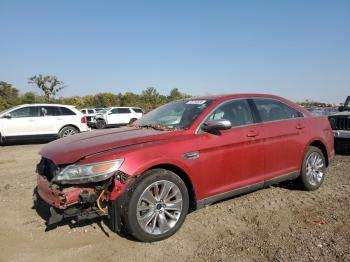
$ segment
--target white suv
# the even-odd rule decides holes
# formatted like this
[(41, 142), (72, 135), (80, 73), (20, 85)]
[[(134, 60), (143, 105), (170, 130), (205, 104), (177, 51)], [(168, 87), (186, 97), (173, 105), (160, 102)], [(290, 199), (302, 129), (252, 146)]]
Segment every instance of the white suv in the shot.
[(87, 125), (91, 127), (95, 125), (94, 121), (95, 119), (96, 114), (101, 113), (99, 114), (104, 114), (102, 113), (106, 112), (106, 109), (102, 108), (84, 108), (79, 110), (86, 116), (87, 124)]
[(101, 129), (106, 127), (107, 126), (117, 126), (130, 124), (142, 117), (143, 113), (142, 109), (141, 108), (133, 107), (113, 107), (107, 109), (106, 112), (102, 113), (97, 113), (95, 117), (95, 124), (96, 128)]
[(35, 138), (51, 138), (64, 137), (89, 130), (89, 129), (86, 123), (86, 117), (78, 110), (73, 106), (54, 104), (27, 104), (14, 107), (1, 112), (0, 113), (0, 144), (2, 141), (17, 140)]

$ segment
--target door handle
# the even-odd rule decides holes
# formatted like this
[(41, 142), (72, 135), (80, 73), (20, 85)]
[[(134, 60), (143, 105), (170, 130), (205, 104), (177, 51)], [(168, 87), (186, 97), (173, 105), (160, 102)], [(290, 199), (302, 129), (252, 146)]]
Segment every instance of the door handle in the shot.
[(301, 130), (305, 128), (305, 126), (301, 124), (297, 124), (296, 129), (297, 129)]
[(255, 137), (259, 135), (259, 133), (257, 131), (253, 130), (252, 130), (247, 133), (247, 137)]

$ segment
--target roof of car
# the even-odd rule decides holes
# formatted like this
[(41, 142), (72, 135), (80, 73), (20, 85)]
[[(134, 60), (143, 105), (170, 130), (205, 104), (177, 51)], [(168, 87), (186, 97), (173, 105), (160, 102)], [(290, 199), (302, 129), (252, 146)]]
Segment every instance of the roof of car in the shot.
[(24, 104), (18, 105), (18, 107), (27, 106), (59, 106), (72, 107), (76, 107), (72, 105), (59, 104), (55, 104), (43, 103), (36, 103), (34, 104)]
[(193, 99), (200, 100), (198, 99), (207, 100), (219, 100), (217, 99), (223, 100), (237, 98), (250, 98), (254, 97), (271, 98), (280, 99), (284, 100), (284, 98), (274, 95), (269, 94), (253, 93), (238, 93), (234, 94), (230, 94), (212, 95), (202, 96), (187, 98), (183, 100), (195, 100)]
[(110, 109), (119, 108), (135, 108), (142, 109), (139, 107), (130, 107), (120, 106), (116, 106), (114, 107), (110, 107)]

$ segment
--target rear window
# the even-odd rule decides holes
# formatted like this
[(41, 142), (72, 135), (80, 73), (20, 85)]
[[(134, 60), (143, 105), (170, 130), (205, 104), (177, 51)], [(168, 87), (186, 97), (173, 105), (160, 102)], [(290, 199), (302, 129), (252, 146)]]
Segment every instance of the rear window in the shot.
[(40, 112), (40, 116), (59, 116), (60, 114), (60, 113), (57, 107), (51, 106), (41, 106), (39, 112)]
[(114, 114), (122, 114), (129, 113), (131, 112), (129, 108), (115, 108), (111, 110), (111, 113)]
[(94, 114), (94, 110), (88, 110), (88, 114)]
[(139, 113), (143, 113), (143, 111), (139, 108), (132, 108), (134, 112)]
[(302, 117), (302, 114), (298, 111), (286, 105), (279, 101), (271, 99), (254, 99), (254, 102), (256, 106), (259, 113), (260, 117), (263, 122), (274, 121), (286, 119)]
[(76, 115), (73, 111), (65, 107), (46, 106), (45, 106), (43, 106), (39, 108), (40, 116), (57, 116), (72, 115)]
[(69, 108), (63, 107), (59, 107), (60, 113), (62, 115), (76, 115), (76, 113), (75, 113), (71, 110)]

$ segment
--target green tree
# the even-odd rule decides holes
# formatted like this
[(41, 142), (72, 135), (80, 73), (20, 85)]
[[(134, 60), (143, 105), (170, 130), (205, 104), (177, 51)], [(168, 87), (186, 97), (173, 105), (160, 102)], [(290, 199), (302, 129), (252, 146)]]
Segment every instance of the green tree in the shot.
[(6, 82), (2, 81), (0, 81), (0, 110), (1, 110), (17, 105), (19, 102), (19, 91), (10, 84)]
[(186, 98), (191, 97), (191, 96), (180, 92), (178, 88), (173, 88), (170, 92), (169, 96), (167, 98), (168, 101), (172, 101)]
[(119, 99), (119, 97), (111, 93), (98, 93), (100, 94), (96, 94), (93, 99), (93, 105), (96, 107), (105, 107), (118, 106), (120, 102)]
[(158, 92), (154, 87), (148, 87), (147, 89), (142, 91), (141, 98), (143, 101), (143, 107), (146, 109), (154, 109), (166, 101), (163, 102), (164, 96), (161, 96)]
[(37, 101), (35, 93), (31, 92), (27, 92), (21, 96), (21, 102), (25, 104), (29, 104), (36, 103)]
[(35, 85), (41, 90), (44, 92), (44, 96), (46, 101), (48, 102), (61, 90), (65, 87), (64, 83), (61, 81), (55, 76), (49, 76), (51, 75), (44, 76), (40, 74), (38, 76), (34, 76), (30, 77), (28, 83), (31, 84)]

